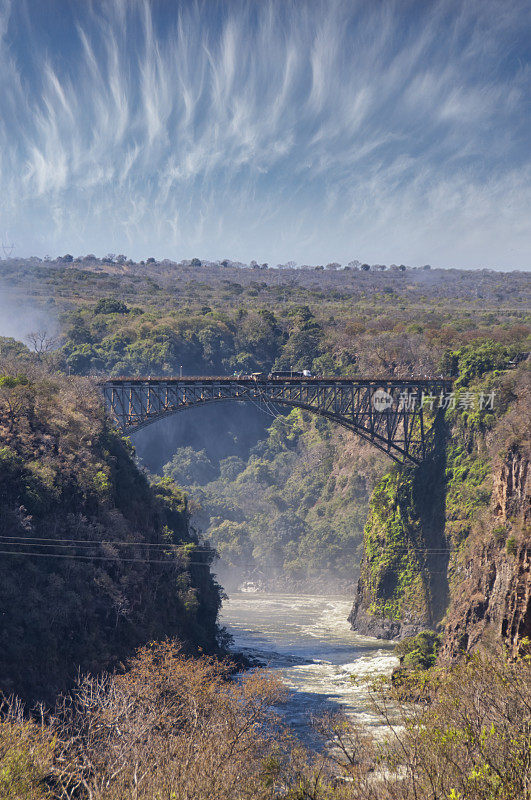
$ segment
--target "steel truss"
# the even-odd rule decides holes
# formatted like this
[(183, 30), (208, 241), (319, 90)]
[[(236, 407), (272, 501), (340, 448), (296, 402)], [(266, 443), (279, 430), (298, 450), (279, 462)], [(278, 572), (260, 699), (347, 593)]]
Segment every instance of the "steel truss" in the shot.
[(292, 378), (255, 380), (251, 378), (220, 377), (120, 378), (103, 381), (102, 388), (107, 409), (122, 431), (128, 435), (164, 417), (186, 409), (220, 401), (246, 401), (300, 408), (327, 418), (352, 431), (384, 452), (399, 463), (410, 462), (418, 464), (428, 456), (433, 446), (432, 425), (437, 414), (443, 413), (441, 400), (451, 389), (451, 383), (445, 379), (403, 380), (373, 379), (363, 380), (336, 378)]

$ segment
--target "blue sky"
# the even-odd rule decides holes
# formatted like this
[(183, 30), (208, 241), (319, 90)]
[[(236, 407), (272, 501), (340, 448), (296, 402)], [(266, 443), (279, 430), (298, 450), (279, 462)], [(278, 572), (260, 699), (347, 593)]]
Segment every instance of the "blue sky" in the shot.
[(111, 0), (0, 0), (0, 238), (15, 242), (18, 256), (119, 252), (135, 258), (216, 258), (316, 264), (357, 258), (374, 263), (527, 269), (531, 267), (531, 219), (530, 78), (531, 4), (526, 0), (474, 0), (426, 2), (375, 0), (205, 0), (201, 2)]

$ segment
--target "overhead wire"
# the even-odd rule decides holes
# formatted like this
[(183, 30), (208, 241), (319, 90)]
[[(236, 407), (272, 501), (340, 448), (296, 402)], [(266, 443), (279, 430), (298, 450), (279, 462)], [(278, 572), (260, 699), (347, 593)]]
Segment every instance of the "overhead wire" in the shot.
[[(96, 540), (80, 539), (37, 537), (16, 536), (0, 535), (0, 542), (5, 539), (10, 540), (5, 544), (10, 543), (15, 544), (28, 542), (40, 546), (62, 546), (63, 541), (75, 545), (100, 545), (105, 544), (123, 546), (134, 546), (166, 548), (171, 547), (181, 547), (194, 546), (194, 552), (212, 552), (212, 548), (199, 548), (195, 547), (193, 542), (183, 542), (179, 543), (169, 542), (162, 542), (158, 543), (154, 542), (114, 540)], [(47, 543), (41, 545), (40, 542)]]
[[(9, 551), (0, 550), (0, 555), (22, 556), (50, 558), (60, 558), (72, 560), (95, 561), (111, 561), (118, 564), (125, 563), (140, 563), (154, 565), (179, 566), (185, 567), (196, 566), (210, 567), (212, 566), (208, 561), (200, 562), (187, 561), (181, 565), (177, 565), (174, 560), (157, 560), (134, 558), (135, 559), (123, 558), (114, 558), (106, 556), (62, 554)], [(233, 565), (238, 568), (245, 568), (254, 569), (260, 571), (267, 568), (278, 569), (280, 565), (274, 564), (262, 564), (250, 563)], [(436, 574), (447, 575), (445, 571), (430, 571), (430, 574)]]
[[(39, 547), (93, 546), (106, 545), (152, 547), (166, 549), (171, 547), (182, 548), (193, 545), (192, 553), (212, 553), (216, 547), (195, 547), (193, 542), (187, 543), (162, 542), (158, 543), (137, 541), (109, 540), (95, 540), (60, 538), (56, 539), (45, 537), (33, 537), (0, 535), (0, 541), (7, 539), (5, 543), (13, 546), (28, 545)], [(436, 548), (418, 548), (402, 546), (393, 548), (393, 552), (402, 552), (437, 553), (454, 552), (455, 548), (442, 547)]]
[[(280, 415), (279, 413), (275, 413), (267, 406), (267, 402), (262, 398), (257, 402), (253, 399), (249, 397), (249, 402), (262, 413), (263, 413), (277, 419)], [(264, 409), (264, 405), (266, 406)]]
[[(106, 556), (71, 554), (47, 553), (42, 553), (23, 551), (10, 551), (0, 550), (0, 555), (24, 556), (50, 558), (62, 558), (74, 560), (103, 561), (109, 561), (121, 563), (137, 563), (156, 564), (175, 565), (175, 561), (149, 559), (112, 557)], [(186, 561), (182, 566), (210, 566), (209, 562), (194, 562)]]

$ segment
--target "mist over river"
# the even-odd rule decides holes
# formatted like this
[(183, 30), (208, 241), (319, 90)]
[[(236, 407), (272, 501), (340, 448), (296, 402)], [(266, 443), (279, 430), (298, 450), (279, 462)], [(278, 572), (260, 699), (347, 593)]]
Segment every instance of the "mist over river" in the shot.
[[(368, 682), (379, 675), (390, 674), (399, 659), (393, 656), (393, 644), (355, 634), (350, 628), (347, 617), (353, 602), (343, 597), (333, 597), (256, 593), (234, 593), (223, 604), (221, 621), (234, 638), (233, 649), (260, 661), (270, 669), (278, 673), (290, 691), (289, 699), (280, 711), (290, 727), (306, 744), (316, 744), (311, 727), (311, 717), (330, 711), (342, 711), (365, 727), (379, 725), (377, 717), (372, 713), (368, 699)], [(358, 679), (354, 683), (351, 676)]]

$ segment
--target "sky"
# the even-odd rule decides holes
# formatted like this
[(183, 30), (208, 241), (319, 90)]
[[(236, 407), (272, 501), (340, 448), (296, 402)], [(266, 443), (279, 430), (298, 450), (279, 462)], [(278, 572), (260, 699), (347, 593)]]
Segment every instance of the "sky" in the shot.
[(18, 256), (121, 253), (133, 258), (192, 258), (309, 264), (354, 260), (447, 267), (531, 269), (531, 196), (530, 99), (531, 3), (527, 0), (99, 0), (0, 0), (0, 237)]

